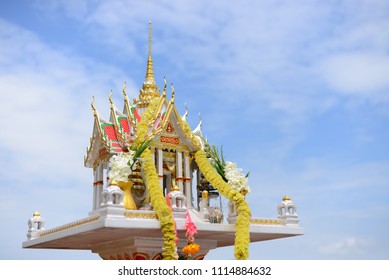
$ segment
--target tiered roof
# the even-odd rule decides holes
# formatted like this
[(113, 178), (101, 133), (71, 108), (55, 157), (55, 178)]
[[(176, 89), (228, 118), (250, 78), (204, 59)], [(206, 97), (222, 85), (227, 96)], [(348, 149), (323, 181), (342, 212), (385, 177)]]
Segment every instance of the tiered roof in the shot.
[[(133, 105), (130, 101), (126, 92), (126, 84), (123, 85), (124, 104), (122, 113), (117, 109), (112, 99), (112, 90), (109, 96), (110, 108), (110, 120), (107, 121), (100, 117), (94, 105), (94, 98), (91, 104), (94, 114), (94, 124), (93, 133), (84, 160), (85, 167), (94, 167), (101, 160), (114, 154), (128, 151), (137, 136), (137, 125), (140, 121), (144, 112), (150, 103), (154, 100), (159, 99), (157, 109), (149, 124), (149, 139), (167, 146), (172, 145), (180, 145), (190, 151), (195, 151), (199, 149), (201, 140), (196, 138), (193, 134), (185, 132), (190, 128), (186, 122), (187, 110), (183, 117), (180, 116), (174, 103), (175, 98), (173, 85), (170, 101), (166, 96), (166, 81), (164, 81), (164, 87), (162, 95), (155, 82), (151, 51), (151, 25), (150, 23), (149, 47), (149, 51), (147, 63), (145, 80), (139, 94), (139, 98), (134, 100)], [(199, 130), (201, 123), (195, 130), (195, 135), (200, 135)]]

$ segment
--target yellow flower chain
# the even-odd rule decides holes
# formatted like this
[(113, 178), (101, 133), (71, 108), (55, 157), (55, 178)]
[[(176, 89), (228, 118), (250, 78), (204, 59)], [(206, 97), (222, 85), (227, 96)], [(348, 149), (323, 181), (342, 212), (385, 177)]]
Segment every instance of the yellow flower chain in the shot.
[(198, 150), (195, 155), (195, 159), (197, 163), (199, 168), (209, 183), (214, 187), (224, 196), (235, 203), (237, 208), (238, 214), (236, 221), (236, 226), (235, 245), (234, 252), (235, 258), (239, 260), (243, 260), (247, 259), (249, 255), (248, 251), (250, 242), (250, 232), (251, 214), (250, 209), (247, 202), (242, 194), (233, 188), (221, 178), (221, 177), (215, 170), (208, 160), (206, 153), (202, 150)]
[(146, 111), (143, 114), (141, 120), (138, 124), (136, 130), (137, 131), (136, 138), (134, 142), (135, 147), (139, 147), (144, 141), (148, 140), (149, 132), (148, 130), (150, 121), (154, 116), (156, 113), (157, 107), (159, 103), (159, 99), (154, 99), (148, 106)]
[(198, 140), (192, 132), (189, 125), (186, 121), (179, 118), (178, 121), (178, 122), (180, 126), (183, 130), (184, 133), (186, 137), (192, 141), (192, 143), (194, 143), (200, 150), (201, 146), (200, 141)]
[[(147, 188), (151, 199), (151, 203), (158, 217), (163, 235), (163, 251), (162, 255), (164, 260), (171, 260), (175, 259), (174, 255), (176, 251), (176, 246), (175, 239), (176, 241), (174, 222), (172, 214), (161, 189), (158, 176), (151, 152), (148, 147), (142, 154), (141, 158), (145, 159), (143, 164)], [(135, 147), (137, 147), (146, 140), (148, 140), (148, 129), (149, 123), (155, 114), (159, 101), (158, 99), (151, 101), (148, 107), (137, 127), (137, 136), (135, 140)]]
[(176, 250), (174, 220), (170, 209), (167, 204), (166, 200), (161, 189), (158, 176), (152, 156), (151, 152), (148, 148), (143, 152), (142, 157), (144, 160), (144, 170), (146, 179), (146, 183), (148, 188), (151, 200), (151, 203), (157, 215), (161, 225), (161, 230), (163, 234), (163, 244), (164, 252), (162, 253), (163, 259), (170, 260), (175, 259), (174, 254)]
[[(236, 229), (234, 255), (236, 259), (241, 260), (247, 259), (249, 255), (248, 252), (250, 241), (250, 225), (251, 215), (249, 206), (243, 195), (236, 190), (232, 188), (229, 184), (224, 181), (209, 162), (204, 151), (200, 149), (196, 152), (195, 157), (197, 164), (207, 180), (224, 196), (235, 203), (237, 208), (238, 214), (236, 222)], [(164, 259), (175, 259), (174, 255), (176, 251), (174, 220), (161, 189), (158, 176), (152, 156), (151, 151), (147, 148), (141, 156), (144, 160), (144, 169), (146, 181), (150, 196), (152, 205), (157, 215), (161, 225), (161, 230), (163, 234), (164, 250), (162, 254)], [(155, 114), (158, 104), (158, 98), (150, 103), (146, 111), (142, 116), (142, 119), (137, 126), (137, 136), (135, 140), (135, 147), (139, 146), (143, 141), (148, 140), (148, 129), (149, 123)], [(190, 130), (189, 125), (180, 119), (185, 135), (195, 143), (200, 148), (199, 141), (194, 136)]]

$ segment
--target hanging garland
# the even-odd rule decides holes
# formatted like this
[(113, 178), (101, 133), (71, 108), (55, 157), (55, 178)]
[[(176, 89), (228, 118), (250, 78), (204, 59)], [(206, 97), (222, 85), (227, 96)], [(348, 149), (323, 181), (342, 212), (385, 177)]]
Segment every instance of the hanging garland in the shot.
[(159, 181), (158, 176), (152, 156), (152, 155), (149, 149), (147, 149), (143, 152), (142, 157), (144, 161), (143, 165), (146, 179), (146, 183), (148, 188), (153, 208), (157, 215), (161, 225), (161, 230), (163, 234), (163, 246), (164, 252), (162, 253), (163, 259), (167, 260), (171, 260), (175, 259), (176, 245), (175, 241), (176, 239), (173, 217), (162, 191)]
[[(206, 152), (201, 149), (195, 153), (195, 158), (199, 168), (209, 182), (224, 196), (235, 203), (237, 208), (238, 214), (236, 221), (236, 229), (234, 255), (237, 260), (246, 260), (249, 256), (248, 252), (250, 241), (250, 223), (251, 213), (247, 202), (244, 196), (237, 189), (226, 183), (220, 175), (215, 170), (207, 158)], [(175, 258), (176, 250), (176, 237), (174, 225), (174, 219), (161, 189), (157, 172), (150, 149), (146, 148), (142, 154), (145, 177), (151, 200), (151, 203), (157, 215), (161, 225), (161, 230), (163, 234), (163, 259), (171, 260)], [(134, 143), (134, 147), (139, 147), (149, 140), (149, 125), (156, 112), (159, 100), (155, 99), (149, 105), (146, 111), (142, 116), (142, 120), (137, 124), (137, 136)], [(200, 147), (199, 142), (190, 130), (189, 126), (186, 122), (179, 120), (183, 128), (185, 135), (194, 142), (196, 146)]]
[[(160, 186), (158, 175), (156, 169), (150, 149), (146, 148), (143, 152), (141, 156), (143, 160), (143, 165), (146, 183), (150, 196), (152, 206), (158, 217), (163, 235), (163, 251), (162, 255), (164, 260), (171, 260), (175, 259), (176, 245), (175, 241), (176, 239), (173, 216), (168, 206)], [(149, 124), (156, 112), (159, 100), (155, 98), (149, 105), (146, 111), (142, 116), (142, 118), (137, 127), (137, 136), (134, 142), (135, 146), (140, 146), (148, 140), (148, 130)]]
[(236, 228), (235, 243), (234, 254), (235, 258), (239, 260), (243, 260), (247, 259), (249, 255), (248, 252), (250, 241), (250, 232), (251, 214), (250, 209), (246, 200), (244, 196), (237, 190), (232, 187), (222, 179), (222, 177), (216, 172), (214, 168), (209, 161), (206, 154), (204, 150), (198, 150), (195, 155), (195, 159), (197, 163), (200, 170), (203, 174), (209, 183), (214, 187), (224, 196), (235, 203), (237, 208), (238, 214), (236, 221)]

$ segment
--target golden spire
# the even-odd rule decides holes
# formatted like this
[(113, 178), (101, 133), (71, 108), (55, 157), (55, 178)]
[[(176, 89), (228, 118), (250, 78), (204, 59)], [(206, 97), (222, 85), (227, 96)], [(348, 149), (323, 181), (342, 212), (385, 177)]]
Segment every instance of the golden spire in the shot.
[(149, 84), (153, 83), (155, 84), (153, 68), (152, 57), (152, 24), (150, 20), (149, 25), (149, 33), (148, 52), (148, 56), (147, 67), (146, 72), (145, 83), (149, 83)]
[(150, 20), (149, 25), (149, 32), (148, 53), (148, 58), (147, 63), (146, 74), (144, 82), (141, 90), (140, 91), (139, 100), (140, 102), (149, 103), (153, 98), (158, 97), (159, 97), (159, 90), (155, 82), (154, 74), (153, 70), (152, 53), (152, 24)]

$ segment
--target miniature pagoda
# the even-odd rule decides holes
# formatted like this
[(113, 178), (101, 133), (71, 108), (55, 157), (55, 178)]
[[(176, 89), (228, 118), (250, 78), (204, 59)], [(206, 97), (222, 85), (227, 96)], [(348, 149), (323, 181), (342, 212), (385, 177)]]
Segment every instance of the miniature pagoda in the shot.
[[(296, 212), (296, 207), (288, 196), (284, 196), (278, 207), (278, 218), (252, 218), (249, 206), (245, 197), (249, 191), (248, 180), (233, 163), (225, 161), (219, 150), (204, 139), (201, 130), (202, 122), (192, 131), (186, 121), (188, 108), (183, 116), (179, 114), (175, 105), (175, 93), (172, 85), (168, 99), (166, 80), (162, 92), (155, 83), (152, 57), (151, 22), (149, 32), (149, 47), (145, 80), (137, 98), (131, 102), (123, 85), (124, 105), (122, 111), (118, 110), (112, 99), (112, 91), (109, 96), (110, 110), (110, 120), (102, 119), (94, 105), (94, 98), (91, 104), (94, 117), (94, 127), (84, 160), (85, 167), (93, 169), (93, 205), (88, 217), (49, 229), (44, 228), (45, 221), (37, 211), (28, 221), (27, 241), (22, 244), (24, 248), (82, 249), (97, 253), (103, 259), (153, 260), (166, 259), (203, 259), (210, 250), (220, 247), (235, 245), (234, 254), (236, 259), (247, 259), (249, 255), (249, 243), (300, 235), (304, 234)], [(220, 202), (221, 196), (228, 200), (228, 209), (222, 209)]]

